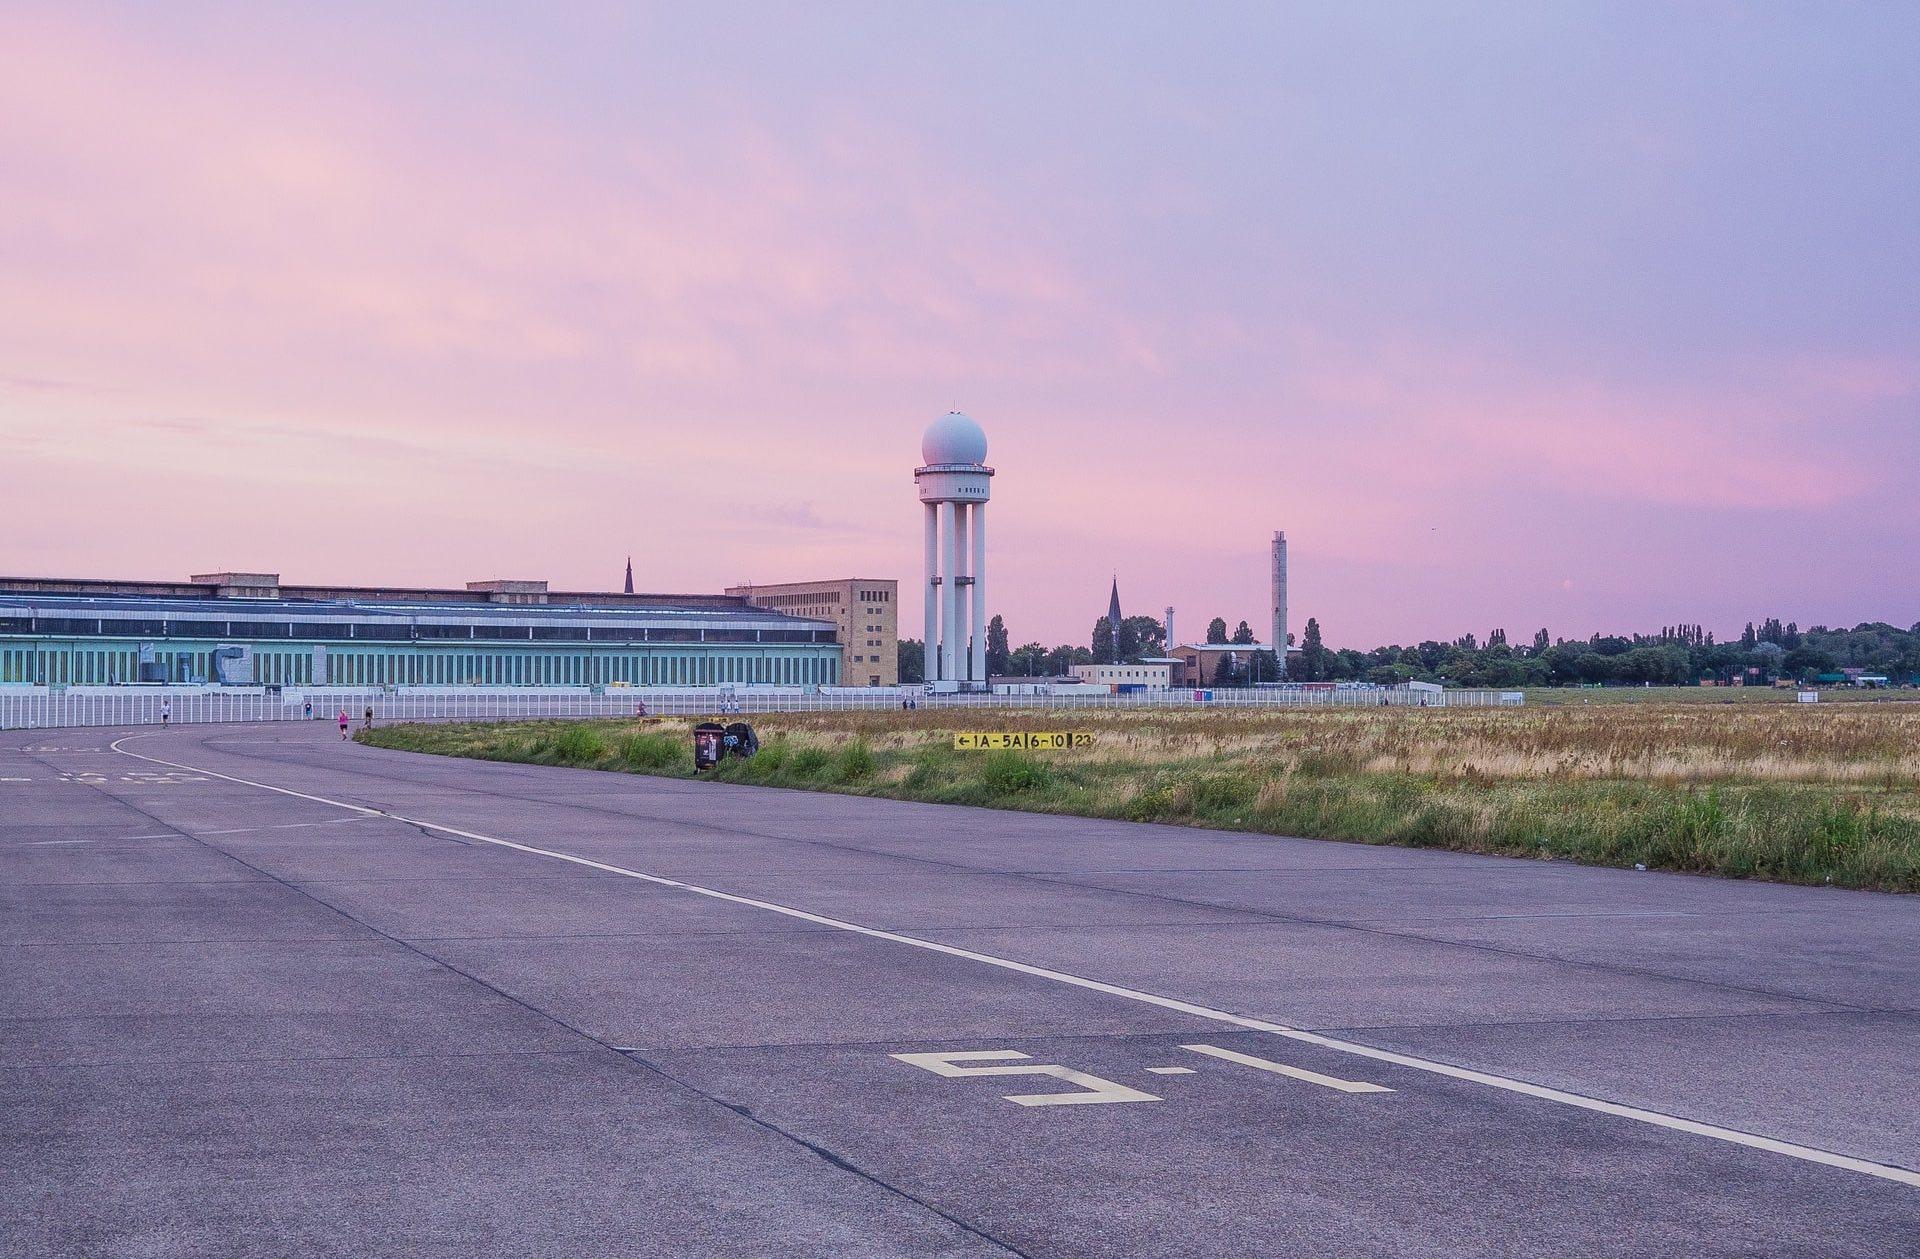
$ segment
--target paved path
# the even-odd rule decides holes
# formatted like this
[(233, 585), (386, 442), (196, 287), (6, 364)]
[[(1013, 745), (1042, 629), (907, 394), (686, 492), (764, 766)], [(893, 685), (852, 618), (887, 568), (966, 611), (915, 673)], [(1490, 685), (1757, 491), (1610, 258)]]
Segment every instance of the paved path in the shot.
[(0, 1252), (8, 1256), (377, 1255), (1912, 1256), (1920, 1233), (1920, 900), (420, 757), (348, 745), (316, 726), (9, 733), (0, 742)]

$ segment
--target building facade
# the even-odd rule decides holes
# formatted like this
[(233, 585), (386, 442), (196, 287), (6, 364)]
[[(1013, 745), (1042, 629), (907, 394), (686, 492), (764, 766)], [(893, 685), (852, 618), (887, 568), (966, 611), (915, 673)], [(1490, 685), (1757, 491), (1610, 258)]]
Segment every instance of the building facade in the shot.
[(484, 581), (453, 589), (282, 586), (275, 574), (204, 574), (182, 583), (0, 578), (0, 683), (58, 686), (201, 682), (295, 686), (716, 686), (732, 684), (838, 685), (841, 645), (835, 622), (760, 607), (738, 596), (551, 592), (544, 581)]
[(843, 653), (840, 674), (846, 686), (892, 686), (898, 684), (898, 626), (897, 581), (889, 579), (847, 579), (729, 587), (726, 594), (743, 598), (754, 606), (808, 619), (833, 622)]
[[(1255, 654), (1272, 650), (1270, 644), (1179, 644), (1167, 651), (1167, 659), (1173, 662), (1171, 685), (1181, 687), (1208, 687), (1214, 685), (1220, 676), (1223, 661), (1236, 675), (1245, 675), (1243, 684), (1274, 683), (1282, 678), (1251, 676)], [(1296, 647), (1288, 649), (1296, 664), (1301, 650)]]
[(1165, 689), (1170, 686), (1173, 664), (1169, 661), (1144, 661), (1137, 663), (1075, 665), (1071, 667), (1072, 677), (1083, 683), (1155, 689)]

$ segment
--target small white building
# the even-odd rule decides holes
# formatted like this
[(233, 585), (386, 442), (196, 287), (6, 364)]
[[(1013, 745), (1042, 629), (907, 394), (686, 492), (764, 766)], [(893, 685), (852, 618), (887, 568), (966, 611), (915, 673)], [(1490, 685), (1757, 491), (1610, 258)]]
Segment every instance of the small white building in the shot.
[(1137, 686), (1152, 689), (1167, 689), (1171, 684), (1171, 662), (1157, 661), (1128, 664), (1096, 664), (1074, 665), (1071, 670), (1075, 678), (1083, 684), (1117, 686)]

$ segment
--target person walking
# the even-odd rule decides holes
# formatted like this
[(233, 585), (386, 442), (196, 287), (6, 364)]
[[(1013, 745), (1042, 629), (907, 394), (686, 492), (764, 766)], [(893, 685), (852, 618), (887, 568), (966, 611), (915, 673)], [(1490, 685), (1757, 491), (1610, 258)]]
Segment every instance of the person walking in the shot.
[(304, 718), (310, 721), (313, 717), (313, 706), (311, 700), (304, 702)]
[(374, 716), (374, 709), (369, 705), (365, 710), (364, 715), (364, 728), (369, 730), (373, 728)]
[(170, 725), (171, 707), (170, 700), (163, 700), (161, 707), (161, 723), (164, 727)]
[(350, 720), (347, 711), (343, 706), (338, 713), (337, 721), (342, 740), (346, 740), (349, 735)]

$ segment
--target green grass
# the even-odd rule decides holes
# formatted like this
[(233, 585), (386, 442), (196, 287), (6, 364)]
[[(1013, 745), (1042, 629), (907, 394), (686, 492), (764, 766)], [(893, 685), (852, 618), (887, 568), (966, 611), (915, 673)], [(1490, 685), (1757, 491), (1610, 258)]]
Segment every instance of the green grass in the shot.
[[(759, 756), (725, 762), (707, 777), (730, 782), (1268, 833), (1902, 891), (1920, 891), (1920, 706), (1848, 706), (1844, 711), (1743, 706), (1733, 709), (1636, 707), (1288, 713), (949, 713), (801, 714), (762, 717)], [(393, 725), (357, 735), (368, 744), (421, 752), (682, 777), (693, 776), (687, 721)], [(953, 729), (1094, 729), (1095, 747), (1059, 754), (954, 751)]]

